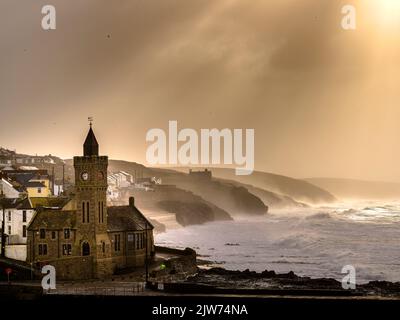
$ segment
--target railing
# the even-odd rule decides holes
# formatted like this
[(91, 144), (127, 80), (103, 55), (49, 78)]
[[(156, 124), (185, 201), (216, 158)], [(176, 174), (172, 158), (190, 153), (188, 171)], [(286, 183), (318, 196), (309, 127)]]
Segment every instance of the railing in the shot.
[(64, 285), (66, 284), (57, 285), (56, 289), (44, 291), (44, 294), (53, 295), (79, 295), (102, 296), (129, 296), (136, 295), (145, 291), (145, 282), (137, 282), (135, 283), (123, 284), (119, 287), (116, 283), (112, 286), (106, 286), (102, 285), (96, 286), (85, 286), (84, 284), (79, 286), (73, 285)]

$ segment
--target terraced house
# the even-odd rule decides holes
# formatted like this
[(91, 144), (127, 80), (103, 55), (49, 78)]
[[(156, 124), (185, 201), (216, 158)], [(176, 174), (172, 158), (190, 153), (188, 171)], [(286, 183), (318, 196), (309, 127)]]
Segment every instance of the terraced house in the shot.
[(55, 208), (43, 208), (37, 211), (28, 228), (27, 257), (28, 262), (38, 265), (50, 264), (56, 268), (58, 279), (79, 279), (102, 278), (112, 275), (117, 270), (143, 266), (146, 260), (154, 256), (153, 226), (135, 206), (134, 198), (130, 198), (129, 204), (125, 206), (107, 207), (106, 201), (107, 191), (107, 178), (108, 156), (99, 156), (99, 146), (91, 126), (84, 144), (84, 156), (74, 157), (75, 181), (75, 193), (63, 207)]

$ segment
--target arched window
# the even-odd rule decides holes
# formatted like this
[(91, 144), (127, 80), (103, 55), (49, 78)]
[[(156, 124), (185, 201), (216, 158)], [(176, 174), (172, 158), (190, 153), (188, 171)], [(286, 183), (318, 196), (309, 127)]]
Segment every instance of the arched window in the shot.
[(82, 245), (82, 256), (89, 256), (90, 254), (90, 246), (88, 242), (84, 242)]

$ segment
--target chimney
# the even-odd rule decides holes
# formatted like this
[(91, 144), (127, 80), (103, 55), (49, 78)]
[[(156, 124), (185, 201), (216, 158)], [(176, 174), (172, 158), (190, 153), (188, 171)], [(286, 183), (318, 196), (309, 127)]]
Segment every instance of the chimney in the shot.
[(129, 197), (129, 206), (133, 208), (135, 207), (135, 202), (134, 197)]

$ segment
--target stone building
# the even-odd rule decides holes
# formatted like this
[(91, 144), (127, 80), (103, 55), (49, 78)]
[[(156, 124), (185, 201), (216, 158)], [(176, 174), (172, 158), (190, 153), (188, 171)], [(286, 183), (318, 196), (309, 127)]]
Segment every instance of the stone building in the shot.
[(39, 265), (51, 264), (56, 268), (58, 279), (79, 279), (102, 278), (112, 275), (115, 271), (144, 265), (146, 254), (149, 259), (154, 253), (153, 226), (135, 206), (134, 199), (130, 197), (129, 206), (107, 207), (107, 177), (108, 157), (99, 155), (99, 146), (91, 126), (84, 144), (84, 155), (79, 157), (74, 157), (75, 181), (75, 194), (65, 206), (58, 208), (43, 208), (36, 213), (28, 228), (27, 262)]
[(204, 171), (195, 171), (191, 169), (189, 169), (189, 175), (190, 177), (206, 181), (211, 181), (212, 177), (212, 172), (206, 168)]

